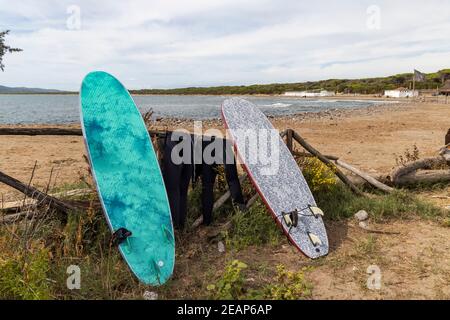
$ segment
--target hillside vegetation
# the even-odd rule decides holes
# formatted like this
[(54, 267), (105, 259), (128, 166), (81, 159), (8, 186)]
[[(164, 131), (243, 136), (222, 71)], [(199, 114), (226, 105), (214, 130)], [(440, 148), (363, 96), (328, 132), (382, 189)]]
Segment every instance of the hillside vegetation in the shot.
[[(344, 93), (371, 94), (376, 94), (384, 92), (384, 90), (394, 89), (400, 87), (410, 87), (412, 83), (413, 73), (405, 73), (387, 77), (360, 79), (331, 79), (312, 82), (294, 83), (281, 83), (240, 86), (197, 87), (192, 87), (172, 89), (152, 89), (132, 90), (132, 94), (163, 94), (186, 95), (192, 94), (209, 95), (237, 94), (242, 95), (265, 94), (281, 94), (287, 91), (320, 90), (324, 90), (335, 91)], [(435, 89), (442, 86), (446, 79), (450, 79), (450, 69), (446, 69), (426, 75), (426, 81), (416, 83), (416, 89)]]

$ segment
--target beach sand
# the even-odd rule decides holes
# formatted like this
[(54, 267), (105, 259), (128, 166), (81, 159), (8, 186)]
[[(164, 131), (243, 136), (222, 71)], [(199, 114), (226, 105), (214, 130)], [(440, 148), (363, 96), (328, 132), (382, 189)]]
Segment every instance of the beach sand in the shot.
[[(415, 144), (420, 152), (420, 157), (433, 156), (444, 143), (444, 137), (450, 125), (450, 105), (426, 103), (411, 103), (388, 104), (381, 106), (355, 110), (337, 110), (318, 113), (309, 113), (273, 118), (271, 120), (275, 127), (280, 130), (291, 128), (297, 131), (310, 143), (323, 153), (338, 156), (343, 160), (376, 176), (387, 174), (396, 164), (396, 155), (403, 154), (406, 149), (412, 149)], [(32, 184), (39, 187), (47, 185), (52, 170), (52, 185), (77, 184), (81, 176), (86, 174), (87, 165), (83, 157), (86, 150), (81, 136), (0, 136), (0, 171), (26, 182), (30, 179), (33, 167), (37, 163)], [(166, 120), (155, 123), (154, 129), (164, 129), (185, 128), (193, 131), (193, 121), (173, 120)], [(0, 184), (0, 192), (6, 201), (16, 197), (17, 193), (6, 186)], [(220, 120), (210, 120), (203, 123), (204, 129), (213, 128), (223, 128)], [(75, 124), (67, 127), (77, 127)]]

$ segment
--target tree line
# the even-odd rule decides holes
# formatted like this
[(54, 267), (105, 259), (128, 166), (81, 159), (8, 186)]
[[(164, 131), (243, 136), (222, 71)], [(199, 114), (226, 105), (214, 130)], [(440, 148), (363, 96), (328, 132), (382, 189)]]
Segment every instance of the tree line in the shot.
[[(412, 86), (413, 73), (405, 73), (386, 77), (359, 79), (334, 79), (296, 83), (280, 83), (240, 86), (193, 87), (170, 89), (145, 89), (131, 91), (135, 94), (159, 94), (190, 95), (194, 94), (203, 95), (217, 95), (234, 94), (238, 95), (277, 94), (282, 94), (289, 91), (304, 91), (325, 90), (342, 93), (351, 94), (382, 94), (386, 90), (392, 90), (400, 87), (411, 88)], [(450, 80), (450, 69), (445, 69), (434, 73), (426, 74), (426, 79), (422, 82), (416, 82), (416, 89), (436, 89), (442, 86), (446, 80)]]

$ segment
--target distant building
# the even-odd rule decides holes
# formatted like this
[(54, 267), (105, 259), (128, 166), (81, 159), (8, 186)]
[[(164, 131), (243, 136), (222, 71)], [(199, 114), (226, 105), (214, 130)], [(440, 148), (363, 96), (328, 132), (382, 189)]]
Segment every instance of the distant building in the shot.
[(396, 98), (408, 98), (417, 97), (419, 94), (417, 90), (412, 90), (401, 87), (400, 88), (393, 90), (386, 90), (384, 95), (385, 97)]
[(320, 90), (322, 91), (315, 91), (311, 92), (307, 91), (299, 91), (285, 92), (284, 96), (299, 97), (305, 97), (303, 98), (310, 97), (324, 97), (335, 96), (335, 92), (333, 92), (325, 90)]
[(436, 96), (439, 94), (439, 90), (437, 89), (420, 89), (419, 92), (419, 96), (425, 96), (423, 97), (429, 96), (427, 97)]
[(450, 80), (447, 80), (444, 86), (440, 89), (439, 90), (439, 94), (446, 95), (450, 95)]

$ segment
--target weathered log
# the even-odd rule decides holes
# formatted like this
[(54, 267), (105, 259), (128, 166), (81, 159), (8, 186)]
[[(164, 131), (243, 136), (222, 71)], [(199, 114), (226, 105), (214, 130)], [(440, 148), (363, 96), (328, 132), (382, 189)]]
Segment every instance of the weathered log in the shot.
[(0, 224), (7, 224), (16, 222), (24, 217), (29, 213), (27, 212), (18, 212), (18, 213), (6, 215), (4, 216), (0, 216)]
[(450, 182), (450, 170), (426, 170), (424, 171), (420, 171), (414, 172), (401, 176), (396, 179), (396, 185), (401, 186), (417, 184), (422, 183), (431, 184), (441, 182)]
[(246, 207), (249, 208), (254, 204), (259, 197), (259, 193), (257, 193), (247, 202)]
[[(14, 208), (19, 208), (23, 206), (33, 205), (36, 204), (37, 200), (32, 198), (28, 198), (24, 200), (26, 201), (20, 200), (22, 201), (14, 201), (2, 203), (0, 206), (0, 210), (8, 210)], [(93, 193), (94, 191), (90, 189), (76, 189), (74, 190), (67, 191), (65, 192), (61, 192), (49, 194), (51, 196), (56, 198), (77, 196), (83, 196), (88, 195)]]
[(82, 134), (81, 129), (71, 128), (10, 128), (6, 127), (4, 128), (0, 128), (0, 135), (18, 135), (31, 136), (46, 135), (69, 136), (81, 136)]
[[(293, 156), (298, 157), (315, 157), (315, 156), (309, 153), (305, 152), (302, 152), (294, 151), (292, 152)], [(324, 155), (327, 159), (335, 161), (339, 159), (340, 158), (332, 155)]]
[[(49, 136), (82, 136), (82, 130), (77, 128), (57, 128), (53, 127), (45, 128), (15, 128), (5, 127), (0, 129), (0, 135), (13, 135), (34, 136), (38, 136), (42, 135)], [(154, 130), (147, 130), (151, 136), (155, 136), (164, 137), (168, 131)]]
[(371, 176), (352, 166), (348, 164), (341, 160), (336, 160), (335, 163), (341, 167), (352, 172), (353, 173), (362, 178), (373, 186), (379, 189), (388, 193), (392, 193), (394, 190), (393, 188), (386, 185), (377, 180)]
[[(228, 191), (224, 194), (214, 203), (213, 208), (213, 212), (217, 210), (231, 197), (231, 193), (230, 190), (226, 190)], [(202, 224), (203, 222), (203, 217), (202, 215), (199, 217), (193, 222), (192, 227), (192, 228), (196, 228)], [(239, 178), (239, 182), (242, 184), (245, 180), (247, 178), (247, 174), (245, 173)]]
[(65, 203), (62, 201), (42, 192), (35, 188), (24, 184), (18, 180), (5, 174), (0, 171), (0, 181), (13, 188), (21, 192), (27, 196), (31, 198), (36, 199), (40, 203), (44, 205), (48, 205), (52, 208), (65, 213), (74, 210), (74, 207)]
[(286, 144), (288, 148), (288, 149), (292, 154), (293, 150), (293, 134), (292, 136), (293, 130), (287, 130), (286, 140)]
[(440, 149), (439, 154), (441, 156), (445, 159), (448, 165), (450, 165), (450, 143), (444, 147)]
[(304, 148), (313, 155), (317, 157), (321, 161), (325, 164), (332, 169), (336, 176), (353, 191), (356, 195), (364, 195), (345, 175), (339, 168), (327, 158), (303, 139), (297, 132), (293, 131), (293, 138)]
[(421, 159), (407, 164), (396, 168), (391, 172), (390, 177), (391, 180), (394, 185), (402, 185), (401, 181), (402, 177), (410, 174), (418, 170), (423, 169), (431, 169), (434, 167), (447, 164), (445, 158), (441, 156), (438, 157)]

